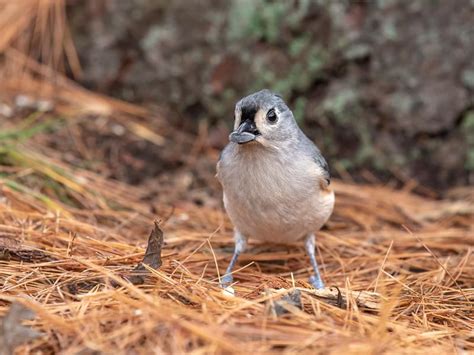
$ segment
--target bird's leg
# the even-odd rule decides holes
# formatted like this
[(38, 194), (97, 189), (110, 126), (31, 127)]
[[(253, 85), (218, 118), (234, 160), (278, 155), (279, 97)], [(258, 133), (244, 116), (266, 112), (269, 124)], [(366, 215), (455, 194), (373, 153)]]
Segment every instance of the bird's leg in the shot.
[(221, 287), (225, 288), (230, 285), (233, 281), (232, 271), (237, 261), (240, 254), (246, 249), (247, 243), (247, 238), (241, 234), (238, 230), (235, 230), (234, 236), (235, 242), (235, 246), (233, 255), (229, 265), (226, 270), (225, 275), (221, 279)]
[(305, 248), (308, 255), (310, 259), (311, 264), (314, 270), (314, 274), (310, 276), (309, 281), (313, 286), (314, 288), (318, 289), (322, 289), (324, 288), (324, 284), (321, 277), (316, 259), (315, 254), (315, 235), (313, 234), (309, 234), (311, 235), (308, 235), (305, 241)]

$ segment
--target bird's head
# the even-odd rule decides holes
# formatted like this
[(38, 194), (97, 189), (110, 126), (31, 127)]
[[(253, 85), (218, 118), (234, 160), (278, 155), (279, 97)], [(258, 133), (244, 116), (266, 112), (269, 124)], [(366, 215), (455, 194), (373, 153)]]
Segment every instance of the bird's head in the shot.
[(235, 117), (234, 130), (229, 137), (230, 141), (241, 145), (246, 144), (261, 144), (265, 146), (278, 146), (279, 143), (290, 140), (296, 136), (298, 132), (298, 127), (291, 111), (280, 96), (270, 91), (265, 89), (245, 97), (238, 101), (235, 108)]

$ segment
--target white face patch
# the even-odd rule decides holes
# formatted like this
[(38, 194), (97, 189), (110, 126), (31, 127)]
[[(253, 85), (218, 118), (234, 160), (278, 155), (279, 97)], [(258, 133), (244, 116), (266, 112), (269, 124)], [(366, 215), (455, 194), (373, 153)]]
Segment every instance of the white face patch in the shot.
[(266, 122), (266, 112), (261, 109), (259, 109), (255, 115), (255, 122), (257, 127), (261, 132), (265, 130)]
[(236, 109), (234, 113), (235, 118), (234, 123), (234, 130), (236, 130), (239, 126), (241, 122), (241, 111), (237, 109)]
[[(274, 123), (269, 123), (267, 117), (268, 110), (259, 109), (256, 114), (255, 117), (255, 121), (257, 128), (262, 134), (264, 136), (268, 136), (271, 132), (276, 130), (278, 126), (278, 122)], [(275, 107), (275, 112), (277, 115), (277, 117), (280, 117), (280, 113)]]

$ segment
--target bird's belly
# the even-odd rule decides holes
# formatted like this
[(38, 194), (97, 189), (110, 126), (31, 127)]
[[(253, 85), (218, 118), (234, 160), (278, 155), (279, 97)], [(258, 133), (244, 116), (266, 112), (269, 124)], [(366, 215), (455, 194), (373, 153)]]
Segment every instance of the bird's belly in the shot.
[(328, 219), (333, 209), (334, 199), (334, 194), (326, 196), (318, 191), (295, 187), (284, 192), (277, 190), (272, 193), (264, 189), (249, 191), (238, 191), (238, 193), (225, 193), (224, 198), (225, 206), (230, 218), (237, 229), (247, 237), (268, 242), (281, 243), (291, 243), (301, 240), (308, 234), (317, 231)]

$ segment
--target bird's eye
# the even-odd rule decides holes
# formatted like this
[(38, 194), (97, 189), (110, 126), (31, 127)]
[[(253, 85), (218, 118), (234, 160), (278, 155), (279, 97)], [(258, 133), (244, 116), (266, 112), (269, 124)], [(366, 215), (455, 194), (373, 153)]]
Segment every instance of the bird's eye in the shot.
[(278, 118), (274, 109), (270, 109), (267, 113), (266, 117), (267, 119), (270, 123), (274, 123), (278, 121), (277, 120)]

